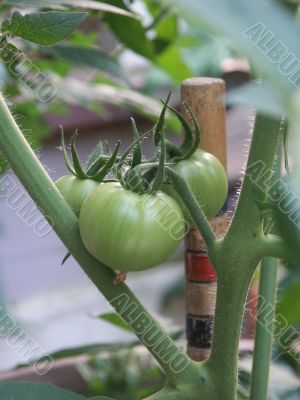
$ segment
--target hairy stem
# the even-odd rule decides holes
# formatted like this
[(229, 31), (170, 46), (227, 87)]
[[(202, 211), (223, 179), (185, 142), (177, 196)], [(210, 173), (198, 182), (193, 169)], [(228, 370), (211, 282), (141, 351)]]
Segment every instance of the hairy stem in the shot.
[(212, 350), (208, 365), (217, 383), (217, 400), (235, 400), (237, 393), (237, 369), (239, 341), (246, 297), (249, 286), (254, 272), (265, 251), (265, 238), (262, 227), (262, 221), (258, 202), (264, 202), (267, 196), (268, 182), (265, 178), (271, 177), (280, 127), (280, 122), (258, 114), (256, 118), (252, 141), (244, 180), (236, 211), (227, 233), (222, 241), (217, 241), (209, 251), (210, 260), (217, 270), (218, 284)]
[(196, 369), (195, 364), (175, 345), (171, 339), (144, 308), (125, 284), (113, 285), (115, 274), (111, 269), (99, 262), (89, 254), (83, 245), (80, 237), (78, 220), (57, 189), (28, 144), (5, 103), (4, 99), (0, 93), (0, 147), (15, 173), (60, 238), (91, 280), (128, 324), (143, 343), (157, 360), (173, 385), (177, 385), (186, 379), (193, 379)]
[[(257, 314), (255, 342), (250, 391), (250, 400), (267, 400), (268, 394), (269, 375), (272, 349), (273, 331), (276, 303), (277, 275), (278, 271), (278, 260), (275, 258), (268, 257), (263, 259), (261, 266), (260, 282), (259, 289), (259, 300)], [(286, 131), (284, 129), (283, 134), (279, 135), (277, 145), (275, 162), (273, 168), (272, 183), (274, 183), (279, 179), (281, 174), (282, 154), (283, 145)], [(281, 251), (285, 251), (285, 243), (280, 244), (278, 243), (281, 238), (277, 238), (270, 235), (268, 242), (273, 244), (274, 250), (281, 249)], [(265, 313), (266, 307), (268, 311), (266, 316)]]
[[(247, 255), (239, 257), (225, 257), (222, 264), (228, 273), (218, 273), (218, 286), (214, 325), (214, 330), (211, 355), (208, 361), (208, 367), (211, 372), (211, 376), (216, 384), (216, 395), (214, 400), (235, 400), (237, 395), (238, 375), (238, 359), (239, 343), (245, 303), (252, 276), (258, 261), (256, 258), (251, 259)], [(234, 270), (234, 268), (228, 269), (232, 263), (241, 270), (240, 272)], [(246, 264), (248, 268), (245, 272), (241, 272)]]
[(255, 235), (261, 235), (262, 231), (261, 214), (257, 203), (266, 201), (268, 189), (273, 171), (273, 166), (278, 138), (281, 127), (281, 121), (270, 117), (258, 114), (256, 117), (253, 135), (243, 183), (237, 207), (231, 224), (227, 233), (227, 237), (234, 237), (242, 235), (244, 241)]

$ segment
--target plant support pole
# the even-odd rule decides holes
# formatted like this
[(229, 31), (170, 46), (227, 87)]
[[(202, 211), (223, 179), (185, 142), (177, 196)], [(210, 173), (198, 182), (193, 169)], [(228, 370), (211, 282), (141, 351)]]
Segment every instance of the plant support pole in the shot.
[[(190, 357), (196, 361), (202, 361), (208, 358), (210, 352), (212, 329), (216, 292), (216, 273), (209, 260), (203, 239), (197, 229), (191, 229), (186, 236), (185, 269), (186, 273), (186, 332), (188, 344), (187, 351)], [(224, 100), (225, 90), (225, 82), (221, 79), (201, 77), (187, 79), (182, 83), (181, 92), (182, 100), (189, 105), (198, 121), (201, 129), (201, 136), (200, 147), (219, 158), (226, 170), (226, 113)], [(212, 228), (218, 236), (224, 234), (227, 228), (227, 213), (220, 213), (211, 223)]]

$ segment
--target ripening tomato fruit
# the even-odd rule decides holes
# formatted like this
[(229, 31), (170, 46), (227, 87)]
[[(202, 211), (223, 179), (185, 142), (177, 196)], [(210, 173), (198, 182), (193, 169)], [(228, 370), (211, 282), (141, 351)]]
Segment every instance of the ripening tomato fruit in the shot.
[(68, 176), (64, 176), (58, 179), (55, 183), (57, 187), (67, 202), (73, 210), (78, 217), (83, 202), (86, 198), (100, 183), (90, 179), (80, 179), (72, 174)]
[[(180, 175), (188, 184), (198, 202), (202, 207), (207, 218), (213, 217), (223, 206), (227, 196), (228, 188), (228, 180), (223, 166), (219, 160), (213, 155), (198, 148), (191, 157), (177, 162), (174, 166), (174, 171)], [(177, 192), (173, 189), (171, 185), (165, 185), (163, 190), (177, 201), (180, 205), (186, 220), (191, 226), (194, 226), (194, 222), (189, 212), (183, 203)]]
[(119, 183), (113, 182), (98, 186), (84, 202), (81, 209), (79, 219), (80, 232), (84, 245), (95, 258), (112, 268), (122, 271), (140, 271), (158, 265), (168, 258), (176, 249), (184, 235), (185, 223), (183, 215), (179, 206), (172, 198), (160, 191), (153, 194), (138, 194), (123, 188)]

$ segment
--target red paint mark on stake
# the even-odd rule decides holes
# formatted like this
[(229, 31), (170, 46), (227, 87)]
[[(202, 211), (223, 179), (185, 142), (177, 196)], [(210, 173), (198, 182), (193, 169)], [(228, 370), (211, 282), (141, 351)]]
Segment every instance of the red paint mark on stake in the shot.
[(210, 262), (207, 253), (197, 253), (186, 251), (185, 256), (185, 260), (186, 276), (188, 280), (199, 282), (215, 282), (217, 278), (216, 276), (216, 272), (214, 268)]

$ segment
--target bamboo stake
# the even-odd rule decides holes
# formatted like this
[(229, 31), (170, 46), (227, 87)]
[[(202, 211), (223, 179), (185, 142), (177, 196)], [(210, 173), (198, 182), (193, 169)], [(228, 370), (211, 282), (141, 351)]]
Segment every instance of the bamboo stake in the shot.
[[(192, 228), (186, 236), (186, 255), (185, 259), (186, 279), (186, 331), (188, 344), (187, 351), (189, 356), (196, 361), (202, 361), (208, 358), (210, 351), (212, 335), (212, 329), (216, 292), (216, 276), (215, 271), (208, 258), (205, 245), (198, 230)], [(189, 104), (201, 127), (201, 140), (200, 147), (214, 155), (220, 160), (226, 169), (227, 158), (226, 141), (226, 113), (224, 101), (225, 89), (225, 82), (221, 79), (201, 77), (187, 79), (182, 83), (181, 92), (182, 100)], [(211, 221), (211, 225), (216, 234), (220, 236), (225, 233), (228, 223), (227, 214), (223, 212)]]

